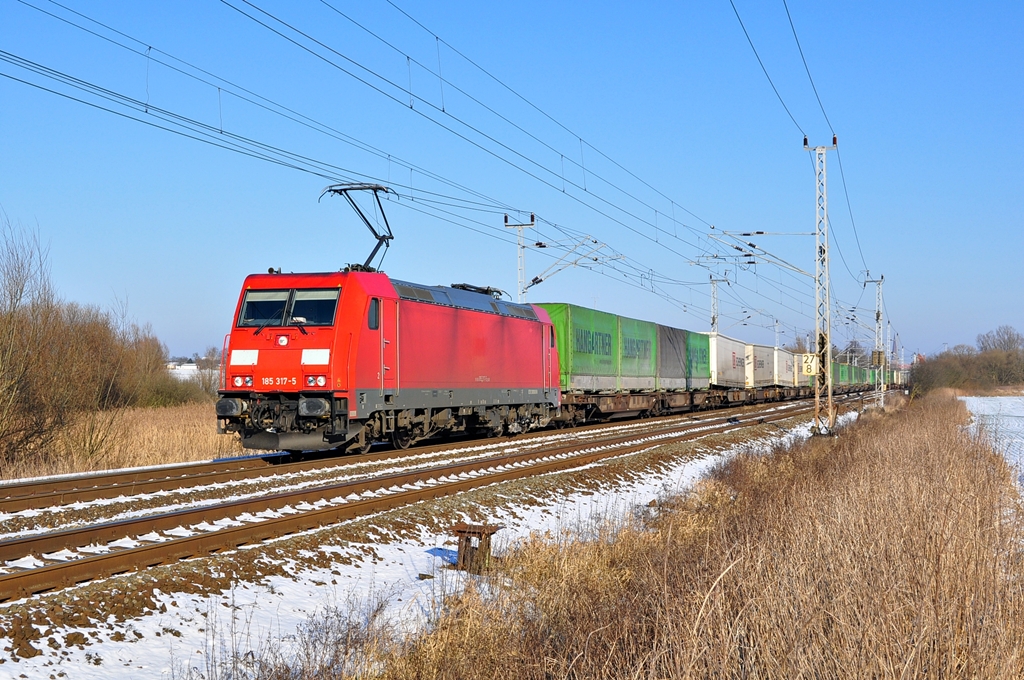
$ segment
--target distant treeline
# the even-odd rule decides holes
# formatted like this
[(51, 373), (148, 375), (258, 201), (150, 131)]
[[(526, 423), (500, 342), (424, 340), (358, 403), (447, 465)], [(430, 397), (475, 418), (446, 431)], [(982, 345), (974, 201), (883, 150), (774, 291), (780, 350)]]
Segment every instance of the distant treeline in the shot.
[(947, 387), (963, 389), (986, 389), (1001, 386), (1024, 384), (1024, 336), (1012, 327), (1005, 324), (993, 331), (979, 335), (976, 346), (961, 344), (939, 354), (916, 363), (912, 370), (912, 380), (917, 391), (925, 392), (940, 387)]
[(83, 415), (135, 406), (169, 405), (208, 398), (200, 385), (173, 379), (166, 370), (167, 351), (150, 329), (128, 321), (124, 308), (113, 312), (61, 300), (51, 283), (45, 250), (36, 236), (12, 227), (7, 217), (0, 212), (0, 477), (9, 462), (26, 456), (47, 455), (55, 441), (74, 427), (82, 427)]

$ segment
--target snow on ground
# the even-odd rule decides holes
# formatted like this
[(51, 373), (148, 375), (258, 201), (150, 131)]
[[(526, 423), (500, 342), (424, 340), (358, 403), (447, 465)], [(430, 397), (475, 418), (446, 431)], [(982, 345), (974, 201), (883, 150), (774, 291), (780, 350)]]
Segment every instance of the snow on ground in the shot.
[[(268, 645), (286, 654), (301, 643), (302, 632), (313, 622), (328, 619), (357, 621), (381, 602), (385, 604), (383, 617), (397, 630), (411, 632), (433, 617), (445, 596), (459, 591), (469, 576), (447, 568), (456, 560), (455, 538), (423, 531), (418, 539), (343, 546), (321, 545), (319, 550), (350, 559), (352, 563), (319, 570), (296, 566), (296, 578), (269, 576), (258, 583), (240, 582), (228, 591), (208, 596), (179, 593), (158, 593), (157, 612), (125, 622), (114, 634), (101, 628), (98, 642), (52, 650), (44, 645), (41, 656), (0, 664), (0, 678), (67, 677), (76, 680), (110, 680), (230, 678), (232, 660), (257, 660)], [(739, 451), (755, 447), (765, 450), (777, 443), (789, 443), (809, 436), (810, 422), (796, 428), (721, 451), (711, 451), (638, 481), (595, 492), (572, 493), (546, 505), (510, 507), (493, 511), (493, 521), (505, 527), (495, 537), (496, 552), (537, 532), (555, 536), (566, 530), (585, 536), (606, 521), (626, 517), (655, 500), (685, 490), (715, 465)], [(59, 641), (78, 628), (55, 629), (51, 634)], [(855, 412), (842, 415), (841, 423), (857, 417)], [(240, 549), (259, 551), (258, 546)]]
[(1019, 396), (1007, 397), (961, 397), (973, 417), (972, 425), (975, 429), (980, 428), (991, 440), (996, 450), (1004, 455), (1010, 463), (1016, 468), (1018, 484), (1024, 486), (1024, 397)]

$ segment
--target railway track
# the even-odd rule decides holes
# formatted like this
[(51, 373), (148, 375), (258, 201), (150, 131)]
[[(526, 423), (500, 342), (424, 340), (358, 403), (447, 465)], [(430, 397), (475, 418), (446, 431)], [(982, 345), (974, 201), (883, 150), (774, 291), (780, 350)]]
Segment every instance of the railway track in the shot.
[[(812, 407), (797, 404), (787, 408), (774, 408), (761, 414), (749, 412), (698, 419), (676, 418), (623, 432), (600, 435), (600, 430), (578, 433), (570, 440), (513, 452), (437, 464), (421, 465), (413, 469), (181, 510), (0, 541), (0, 563), (12, 572), (0, 575), (0, 602), (92, 580), (217, 552), (419, 502), (514, 479), (588, 465), (603, 459), (630, 454), (665, 443), (688, 440), (749, 425), (788, 419), (808, 413)], [(387, 451), (342, 459), (351, 463), (410, 456), (411, 451)], [(98, 493), (100, 488), (111, 488), (122, 494), (128, 486), (123, 483), (92, 486), (88, 489), (52, 490), (48, 493)], [(204, 469), (190, 476), (194, 480), (224, 474), (228, 471)], [(241, 467), (244, 474), (267, 473), (262, 466)], [(172, 473), (167, 477), (177, 483), (186, 476)], [(132, 482), (149, 486), (157, 480), (147, 479)], [(321, 460), (287, 465), (324, 464)], [(478, 441), (463, 445), (467, 448), (481, 445)], [(415, 450), (417, 455), (434, 446)]]
[[(29, 510), (188, 488), (241, 480), (283, 475), (332, 467), (349, 466), (427, 455), (438, 452), (456, 452), (461, 449), (478, 447), (483, 443), (499, 444), (503, 441), (522, 441), (551, 436), (551, 431), (541, 431), (497, 440), (469, 440), (421, 446), (406, 450), (391, 449), (358, 455), (336, 456), (319, 456), (314, 459), (289, 462), (291, 457), (284, 455), (239, 458), (134, 470), (116, 471), (50, 478), (14, 483), (0, 484), (0, 513), (14, 513)], [(731, 412), (722, 415), (712, 414), (669, 416), (668, 420), (679, 418), (710, 423), (726, 421), (744, 412)], [(608, 422), (574, 428), (572, 432), (585, 433), (610, 427)], [(775, 406), (795, 406), (800, 402), (788, 402)]]

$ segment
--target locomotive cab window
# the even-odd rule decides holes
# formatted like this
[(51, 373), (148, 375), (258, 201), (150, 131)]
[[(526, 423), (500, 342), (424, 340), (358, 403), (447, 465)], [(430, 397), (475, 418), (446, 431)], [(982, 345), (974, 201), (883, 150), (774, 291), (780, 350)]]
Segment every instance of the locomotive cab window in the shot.
[(379, 329), (379, 324), (380, 300), (377, 298), (371, 298), (368, 314), (368, 329), (375, 330)]
[(298, 325), (307, 326), (333, 326), (340, 292), (339, 288), (328, 289), (272, 290), (248, 290), (245, 295), (237, 324), (240, 327), (257, 327)]
[(288, 302), (290, 291), (284, 290), (248, 290), (245, 295), (238, 321), (239, 327), (273, 325), (278, 326), (283, 324), (284, 312)]
[(310, 290), (295, 290), (290, 315), (289, 325), (296, 324), (301, 324), (313, 326), (328, 326), (333, 325), (340, 289)]

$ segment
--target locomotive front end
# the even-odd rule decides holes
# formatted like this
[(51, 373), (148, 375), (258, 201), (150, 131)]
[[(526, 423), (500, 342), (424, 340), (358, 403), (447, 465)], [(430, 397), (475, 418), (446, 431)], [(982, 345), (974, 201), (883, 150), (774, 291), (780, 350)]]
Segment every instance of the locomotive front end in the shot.
[(331, 448), (345, 439), (347, 432), (348, 403), (345, 379), (346, 356), (337, 356), (337, 352), (347, 352), (347, 347), (337, 347), (339, 308), (344, 287), (345, 273), (295, 275), (283, 274), (254, 275), (247, 278), (236, 309), (235, 321), (225, 350), (220, 399), (215, 403), (220, 432), (238, 432), (244, 447), (258, 449), (310, 450)]

